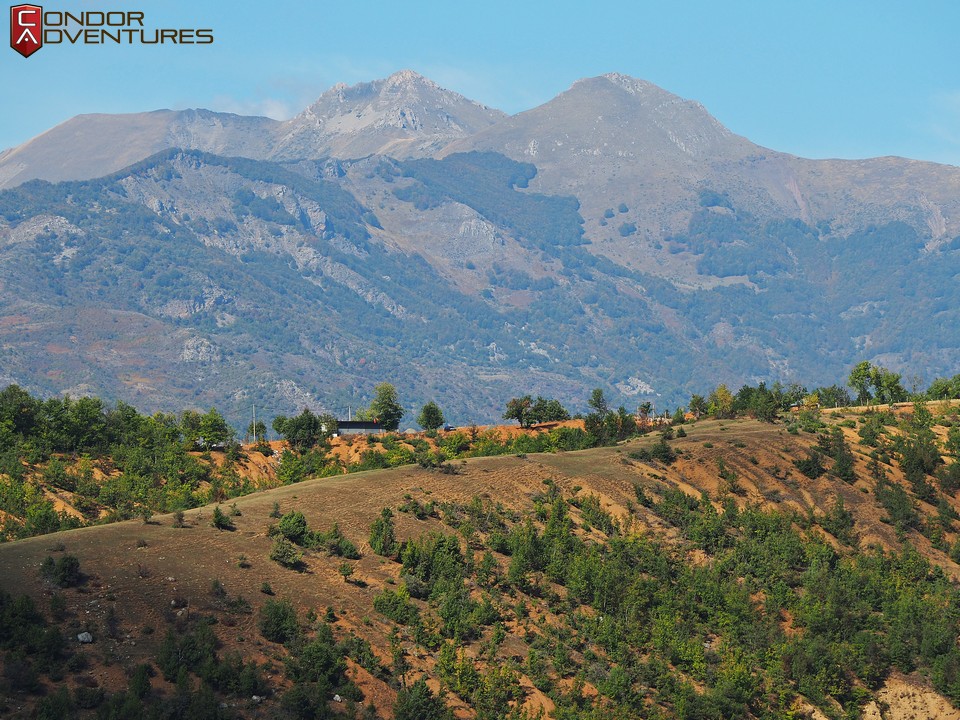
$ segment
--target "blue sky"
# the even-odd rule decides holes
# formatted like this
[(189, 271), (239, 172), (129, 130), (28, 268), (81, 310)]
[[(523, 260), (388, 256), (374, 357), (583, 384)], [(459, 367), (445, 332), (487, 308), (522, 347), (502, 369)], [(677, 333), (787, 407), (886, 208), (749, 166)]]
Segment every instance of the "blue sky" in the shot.
[(335, 82), (364, 82), (409, 67), (468, 97), (512, 113), (544, 103), (579, 78), (615, 71), (649, 80), (681, 96), (698, 100), (731, 130), (767, 147), (809, 157), (858, 157), (897, 155), (960, 165), (960, 3), (932, 1), (909, 5), (885, 0), (826, 2), (583, 2), (386, 2), (366, 0), (339, 2), (136, 0), (97, 2), (39, 0), (47, 10), (144, 10), (147, 27), (213, 27), (216, 43), (205, 46), (47, 46), (26, 61), (7, 47), (0, 54), (3, 100), (0, 118), (0, 148), (12, 147), (77, 114), (196, 107), (285, 118), (293, 115)]

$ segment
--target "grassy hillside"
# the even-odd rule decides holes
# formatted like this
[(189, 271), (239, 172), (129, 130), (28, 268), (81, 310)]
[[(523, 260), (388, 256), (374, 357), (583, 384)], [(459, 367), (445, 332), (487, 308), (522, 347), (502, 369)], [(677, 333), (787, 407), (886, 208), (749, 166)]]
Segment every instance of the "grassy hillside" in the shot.
[[(677, 426), (684, 436), (665, 440), (659, 433), (618, 446), (582, 451), (465, 459), (436, 470), (413, 465), (306, 481), (236, 499), (234, 510), (207, 506), (186, 511), (180, 524), (172, 514), (0, 544), (3, 628), (3, 716), (88, 717), (443, 717), (445, 707), (460, 717), (857, 717), (958, 716), (951, 703), (960, 702), (957, 595), (957, 461), (946, 452), (958, 409), (947, 404), (881, 413), (808, 414), (800, 421), (711, 420)], [(918, 464), (924, 439), (938, 451)], [(94, 636), (92, 645), (76, 643), (83, 630)]]

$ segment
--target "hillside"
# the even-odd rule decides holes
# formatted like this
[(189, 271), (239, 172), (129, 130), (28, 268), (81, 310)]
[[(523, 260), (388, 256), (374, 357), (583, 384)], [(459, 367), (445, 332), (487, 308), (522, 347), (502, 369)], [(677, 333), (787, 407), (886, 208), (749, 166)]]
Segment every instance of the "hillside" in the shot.
[[(269, 717), (280, 707), (287, 716), (391, 716), (399, 698), (398, 717), (440, 717), (419, 677), (461, 717), (534, 716), (541, 709), (547, 717), (758, 717), (791, 713), (813, 717), (959, 717), (947, 698), (959, 703), (956, 596), (959, 552), (955, 403), (802, 414), (771, 424), (748, 420), (704, 420), (672, 427), (666, 451), (658, 433), (619, 445), (591, 450), (455, 460), (446, 472), (412, 466), (311, 480), (235, 499), (231, 530), (214, 529), (212, 505), (187, 511), (179, 528), (173, 516), (87, 528), (0, 545), (2, 589), (31, 595), (42, 614), (70, 640), (62, 651), (52, 638), (26, 662), (4, 644), (5, 716), (26, 717), (40, 696), (29, 692), (32, 667), (50, 690), (40, 707), (48, 713), (67, 698), (54, 692), (60, 686), (117, 717), (132, 717), (142, 706), (180, 710), (180, 716)], [(80, 585), (58, 589), (38, 572), (45, 557), (79, 559)], [(290, 570), (269, 559), (279, 534), (301, 544), (302, 563)], [(3, 602), (4, 618), (26, 618), (24, 606)], [(90, 630), (94, 644), (77, 646), (71, 638)], [(390, 525), (404, 548), (398, 553), (385, 529)], [(108, 701), (98, 697), (128, 688), (128, 694)], [(172, 653), (189, 672), (178, 676)], [(291, 626), (285, 600), (298, 618)], [(330, 702), (335, 691), (347, 702)]]
[[(564, 326), (556, 322), (547, 333), (524, 328), (528, 311), (504, 308), (472, 292), (463, 292), (419, 253), (403, 251), (382, 234), (377, 217), (346, 188), (311, 167), (299, 172), (274, 164), (173, 151), (99, 181), (58, 185), (28, 185), (0, 194), (0, 244), (2, 331), (9, 348), (0, 381), (22, 382), (33, 391), (50, 392), (65, 382), (70, 393), (121, 399), (153, 410), (218, 405), (239, 425), (251, 402), (278, 414), (307, 406), (342, 412), (365, 402), (374, 383), (387, 379), (416, 393), (410, 406), (443, 395), (456, 415), (492, 421), (499, 397), (525, 388), (570, 398), (586, 384), (571, 358), (555, 363), (539, 345), (561, 345)], [(500, 382), (498, 387), (467, 388), (466, 381), (477, 373)], [(574, 338), (576, 358), (589, 351), (591, 342)], [(533, 208), (541, 218), (550, 208)]]
[[(600, 244), (599, 251), (652, 270), (666, 261), (651, 245), (662, 237), (684, 233), (702, 190), (718, 194), (719, 206), (750, 213), (761, 223), (790, 217), (818, 230), (823, 239), (850, 234), (867, 226), (902, 221), (935, 241), (951, 240), (959, 233), (956, 195), (960, 174), (956, 167), (891, 157), (856, 160), (816, 160), (801, 158), (759, 146), (722, 125), (698, 102), (682, 98), (643, 80), (612, 73), (575, 82), (569, 89), (543, 105), (504, 119), (484, 130), (448, 146), (442, 154), (473, 151), (493, 151), (537, 166), (539, 173), (534, 186), (540, 192), (575, 195), (580, 201), (588, 235)], [(616, 232), (623, 221), (637, 226), (626, 242)], [(661, 270), (670, 277), (681, 270), (674, 263)], [(616, 210), (616, 224), (604, 211)]]

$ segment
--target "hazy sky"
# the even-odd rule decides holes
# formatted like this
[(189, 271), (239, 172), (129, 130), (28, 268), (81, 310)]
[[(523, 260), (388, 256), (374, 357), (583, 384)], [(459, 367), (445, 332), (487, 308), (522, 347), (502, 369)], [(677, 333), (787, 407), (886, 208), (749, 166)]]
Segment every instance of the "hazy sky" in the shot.
[(42, 1), (46, 11), (143, 10), (146, 28), (213, 28), (216, 42), (203, 46), (90, 46), (48, 45), (26, 60), (5, 46), (0, 55), (3, 96), (0, 120), (0, 148), (12, 147), (77, 114), (196, 107), (285, 118), (296, 113), (332, 84), (372, 80), (409, 67), (468, 97), (513, 114), (545, 102), (580, 78), (616, 71), (649, 80), (680, 96), (698, 100), (730, 129), (764, 146), (809, 157), (858, 157), (898, 155), (960, 165), (960, 2), (932, 0), (918, 3), (872, 1), (639, 2), (500, 2), (386, 2), (363, 0), (343, 2), (128, 0), (112, 2)]

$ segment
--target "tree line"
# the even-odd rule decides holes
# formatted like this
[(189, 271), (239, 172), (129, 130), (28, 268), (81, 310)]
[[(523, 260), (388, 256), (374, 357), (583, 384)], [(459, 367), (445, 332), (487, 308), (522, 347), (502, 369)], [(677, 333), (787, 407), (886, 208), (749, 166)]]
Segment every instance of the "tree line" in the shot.
[[(0, 533), (5, 537), (22, 537), (65, 529), (89, 522), (129, 518), (135, 514), (180, 510), (250, 492), (254, 489), (231, 465), (243, 455), (234, 429), (218, 411), (143, 414), (122, 401), (109, 406), (96, 397), (37, 399), (15, 384), (0, 391), (0, 507), (8, 516)], [(642, 401), (634, 411), (611, 406), (602, 389), (594, 389), (586, 401), (588, 412), (574, 415), (556, 399), (525, 395), (508, 400), (502, 416), (526, 428), (545, 423), (562, 423), (536, 433), (502, 438), (496, 431), (469, 428), (436, 434), (445, 424), (445, 414), (435, 399), (423, 404), (416, 419), (432, 441), (393, 435), (405, 413), (396, 388), (390, 382), (377, 384), (370, 406), (359, 411), (358, 417), (378, 420), (386, 434), (365, 439), (368, 445), (356, 462), (346, 463), (329, 453), (328, 439), (338, 431), (338, 419), (329, 413), (316, 414), (307, 409), (294, 416), (277, 415), (271, 426), (290, 446), (280, 457), (277, 480), (284, 485), (312, 477), (410, 464), (452, 470), (447, 461), (472, 456), (574, 450), (615, 443), (663, 424), (679, 425), (690, 419), (748, 416), (772, 423), (791, 408), (798, 411), (787, 427), (819, 431), (818, 407), (848, 406), (856, 402), (879, 403), (960, 398), (960, 375), (935, 379), (926, 390), (906, 391), (900, 374), (865, 361), (852, 368), (847, 384), (854, 394), (837, 384), (809, 389), (801, 384), (744, 385), (734, 394), (722, 383), (705, 395), (693, 394), (686, 408), (665, 409), (655, 418), (652, 402)], [(72, 492), (83, 519), (56, 510), (29, 476), (39, 474), (49, 486)], [(210, 449), (225, 450), (229, 463), (218, 467), (202, 457)], [(248, 426), (248, 433), (259, 440), (265, 436), (265, 423)], [(582, 427), (564, 426), (562, 420), (582, 419)], [(263, 442), (254, 448), (267, 455), (274, 451)], [(64, 460), (64, 455), (80, 460), (70, 468)], [(95, 479), (95, 464), (102, 465), (103, 477)]]

